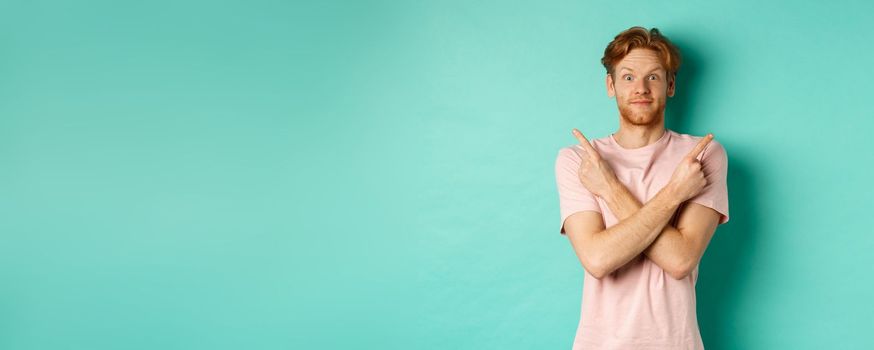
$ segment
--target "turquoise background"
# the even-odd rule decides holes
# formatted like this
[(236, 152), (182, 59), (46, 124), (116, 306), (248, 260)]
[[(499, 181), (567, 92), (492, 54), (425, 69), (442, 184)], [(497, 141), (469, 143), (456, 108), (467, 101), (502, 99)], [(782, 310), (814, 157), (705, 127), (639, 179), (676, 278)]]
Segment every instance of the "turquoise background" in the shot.
[(686, 59), (667, 113), (668, 128), (698, 136), (711, 131), (728, 150), (731, 221), (719, 228), (702, 261), (698, 290), (699, 322), (707, 349), (874, 349), (874, 232), (871, 228), (872, 129), (871, 80), (874, 75), (874, 6), (869, 2), (569, 2), (403, 2), (145, 1), (3, 1), (0, 5), (0, 231), (0, 349), (568, 349), (578, 322), (583, 272), (567, 239), (559, 235), (559, 214), (553, 167), (558, 148), (574, 143), (570, 128), (580, 128), (590, 139), (606, 136), (619, 127), (615, 101), (607, 97), (599, 60), (608, 41), (633, 24), (658, 28), (679, 45)]

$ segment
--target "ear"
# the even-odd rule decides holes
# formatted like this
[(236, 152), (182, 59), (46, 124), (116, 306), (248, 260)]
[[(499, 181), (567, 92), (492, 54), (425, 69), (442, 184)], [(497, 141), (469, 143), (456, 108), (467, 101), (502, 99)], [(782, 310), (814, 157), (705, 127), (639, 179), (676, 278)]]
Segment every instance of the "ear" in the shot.
[(615, 92), (613, 79), (611, 74), (609, 72), (606, 77), (606, 84), (608, 96), (612, 98), (613, 97), (615, 96)]
[(675, 93), (676, 74), (675, 73), (671, 79), (670, 79), (668, 83), (667, 94), (668, 97), (673, 97)]

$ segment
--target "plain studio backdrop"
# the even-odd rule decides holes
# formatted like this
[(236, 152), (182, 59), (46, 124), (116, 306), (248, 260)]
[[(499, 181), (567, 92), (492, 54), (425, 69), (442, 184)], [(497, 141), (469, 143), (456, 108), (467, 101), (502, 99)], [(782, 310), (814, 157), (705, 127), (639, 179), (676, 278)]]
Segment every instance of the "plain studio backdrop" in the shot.
[(669, 129), (699, 136), (711, 131), (727, 150), (731, 221), (719, 227), (702, 260), (696, 295), (700, 327), (707, 349), (874, 349), (874, 231), (872, 224), (874, 53), (872, 2), (724, 1), (717, 2), (367, 1), (293, 3), (284, 1), (46, 1), (0, 2), (0, 349), (569, 349), (579, 318), (583, 271), (567, 239), (559, 234), (559, 212), (553, 165), (559, 148), (575, 143), (570, 130), (576, 126), (591, 139), (605, 137), (618, 128), (616, 101), (607, 97), (600, 58), (607, 43), (621, 31), (635, 25), (658, 28), (681, 48), (685, 58), (666, 117)]

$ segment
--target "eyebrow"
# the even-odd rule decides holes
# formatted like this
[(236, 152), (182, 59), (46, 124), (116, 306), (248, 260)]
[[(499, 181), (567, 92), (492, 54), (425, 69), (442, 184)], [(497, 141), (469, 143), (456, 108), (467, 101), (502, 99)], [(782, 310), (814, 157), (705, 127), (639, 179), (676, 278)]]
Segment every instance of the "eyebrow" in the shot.
[[(620, 67), (620, 71), (624, 69), (627, 70), (628, 70), (633, 72), (634, 70), (630, 68), (626, 67)], [(662, 69), (660, 66), (659, 68), (655, 68), (649, 71), (650, 72), (656, 71)]]

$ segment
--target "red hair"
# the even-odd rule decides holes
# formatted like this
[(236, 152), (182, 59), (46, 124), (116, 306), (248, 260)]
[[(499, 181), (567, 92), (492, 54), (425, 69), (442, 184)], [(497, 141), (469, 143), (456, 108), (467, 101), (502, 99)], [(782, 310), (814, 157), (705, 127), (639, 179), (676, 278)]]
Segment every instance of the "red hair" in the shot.
[(639, 48), (648, 49), (654, 51), (659, 58), (670, 79), (674, 78), (681, 64), (681, 56), (679, 50), (667, 37), (663, 36), (657, 28), (648, 29), (638, 26), (634, 26), (620, 33), (608, 45), (604, 52), (604, 57), (600, 60), (610, 75), (614, 73), (615, 65), (625, 57), (632, 49)]

